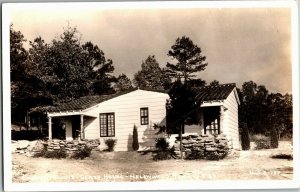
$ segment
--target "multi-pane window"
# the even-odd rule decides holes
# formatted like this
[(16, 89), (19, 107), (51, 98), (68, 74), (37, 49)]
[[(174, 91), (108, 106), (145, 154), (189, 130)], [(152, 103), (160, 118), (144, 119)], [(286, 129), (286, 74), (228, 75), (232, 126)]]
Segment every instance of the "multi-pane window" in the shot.
[(114, 113), (100, 113), (100, 136), (103, 137), (110, 137), (115, 136), (115, 120)]
[(204, 109), (204, 134), (220, 134), (220, 107), (218, 106), (214, 107), (211, 107)]
[(220, 134), (219, 131), (220, 131), (219, 120), (220, 119), (216, 119), (212, 120), (209, 124), (206, 124), (204, 132), (206, 133), (204, 134)]
[(140, 113), (141, 125), (148, 125), (149, 121), (149, 114), (148, 107), (144, 107), (146, 108), (140, 108)]

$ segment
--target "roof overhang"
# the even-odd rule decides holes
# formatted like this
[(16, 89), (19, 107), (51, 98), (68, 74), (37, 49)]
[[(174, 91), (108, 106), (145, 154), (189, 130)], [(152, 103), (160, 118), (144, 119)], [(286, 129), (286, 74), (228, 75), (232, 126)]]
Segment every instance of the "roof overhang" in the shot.
[(84, 113), (84, 112), (80, 110), (81, 111), (71, 111), (55, 112), (48, 112), (47, 115), (49, 117), (61, 117), (68, 116), (81, 115), (93, 117), (97, 117), (91, 114)]
[(203, 102), (200, 107), (207, 107), (220, 106), (224, 105), (224, 100), (217, 100), (213, 101), (203, 101)]

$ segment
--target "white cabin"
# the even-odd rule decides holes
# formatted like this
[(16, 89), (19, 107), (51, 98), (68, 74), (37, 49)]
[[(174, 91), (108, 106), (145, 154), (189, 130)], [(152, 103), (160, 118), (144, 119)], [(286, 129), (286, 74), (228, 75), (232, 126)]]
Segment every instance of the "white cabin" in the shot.
[[(103, 140), (110, 138), (116, 139), (117, 143), (115, 147), (115, 151), (128, 151), (132, 150), (132, 137), (134, 125), (136, 126), (138, 131), (139, 150), (146, 150), (154, 147), (155, 139), (161, 136), (156, 134), (157, 130), (154, 129), (154, 124), (165, 125), (166, 109), (166, 101), (169, 97), (167, 93), (137, 89), (135, 90), (119, 94), (99, 96), (84, 97), (66, 104), (59, 106), (52, 111), (48, 111), (47, 115), (49, 119), (57, 117), (63, 118), (65, 122), (66, 140), (70, 140), (78, 138), (85, 139), (100, 139), (102, 149), (107, 148)], [(52, 137), (51, 132), (53, 131), (49, 129), (49, 138)]]

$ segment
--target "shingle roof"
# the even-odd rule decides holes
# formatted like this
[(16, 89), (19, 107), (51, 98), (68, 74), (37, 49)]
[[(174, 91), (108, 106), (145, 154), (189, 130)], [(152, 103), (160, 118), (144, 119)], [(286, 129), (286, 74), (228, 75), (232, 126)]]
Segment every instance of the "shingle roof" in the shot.
[[(128, 93), (139, 89), (135, 88), (129, 90), (113, 94), (108, 95), (104, 95), (88, 96), (83, 97), (64, 103), (60, 103), (56, 105), (52, 106), (41, 106), (34, 108), (31, 109), (31, 112), (37, 111), (42, 112), (40, 111), (49, 112), (55, 112), (72, 111), (76, 111), (86, 109), (93, 106), (105, 101)], [(150, 91), (154, 91), (155, 90), (143, 89), (142, 90)], [(155, 92), (166, 93), (163, 91), (157, 91)]]
[(206, 86), (194, 88), (197, 94), (196, 98), (197, 100), (206, 101), (218, 100), (222, 100), (226, 99), (236, 86), (234, 83), (230, 83), (232, 84), (222, 84), (214, 86)]

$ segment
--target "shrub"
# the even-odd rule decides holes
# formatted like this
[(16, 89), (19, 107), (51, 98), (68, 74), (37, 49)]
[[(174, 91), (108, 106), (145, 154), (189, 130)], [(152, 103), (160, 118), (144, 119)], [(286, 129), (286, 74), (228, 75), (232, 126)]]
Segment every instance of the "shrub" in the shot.
[(155, 148), (160, 151), (167, 151), (169, 148), (169, 142), (167, 142), (165, 138), (160, 138), (156, 139), (156, 141)]
[(174, 147), (170, 148), (168, 143), (165, 138), (159, 138), (155, 140), (157, 141), (156, 142), (155, 146), (156, 150), (154, 156), (153, 155), (153, 160), (164, 160), (174, 158), (176, 158), (175, 149)]
[(259, 134), (260, 135), (255, 135), (254, 134), (253, 139), (256, 145), (255, 149), (259, 150), (262, 149), (270, 149), (270, 143), (269, 138), (263, 135)]
[(271, 158), (278, 159), (282, 159), (293, 160), (293, 156), (290, 154), (285, 154), (281, 153), (279, 154), (271, 155)]
[(228, 154), (228, 150), (227, 150), (223, 152), (216, 152), (218, 151), (210, 152), (206, 152), (205, 155), (205, 159), (210, 160), (217, 160), (224, 159)]
[(242, 128), (241, 139), (242, 150), (249, 150), (250, 148), (250, 140), (249, 131), (247, 126), (245, 126)]
[(64, 149), (62, 149), (62, 148), (58, 150), (48, 151), (47, 148), (44, 148), (43, 150), (33, 155), (33, 157), (41, 157), (48, 158), (57, 159), (66, 158), (67, 156), (67, 155)]
[(133, 140), (132, 147), (134, 151), (137, 151), (139, 149), (138, 134), (136, 125), (134, 125), (133, 132)]
[(110, 152), (114, 151), (114, 148), (117, 142), (117, 140), (115, 139), (109, 138), (111, 139), (107, 139), (106, 138), (105, 143), (107, 146), (107, 151), (111, 151)]
[(82, 147), (84, 148), (79, 148), (77, 152), (76, 150), (71, 156), (71, 158), (76, 159), (83, 159), (87, 157), (90, 157), (92, 149), (93, 148), (91, 148), (87, 146)]

